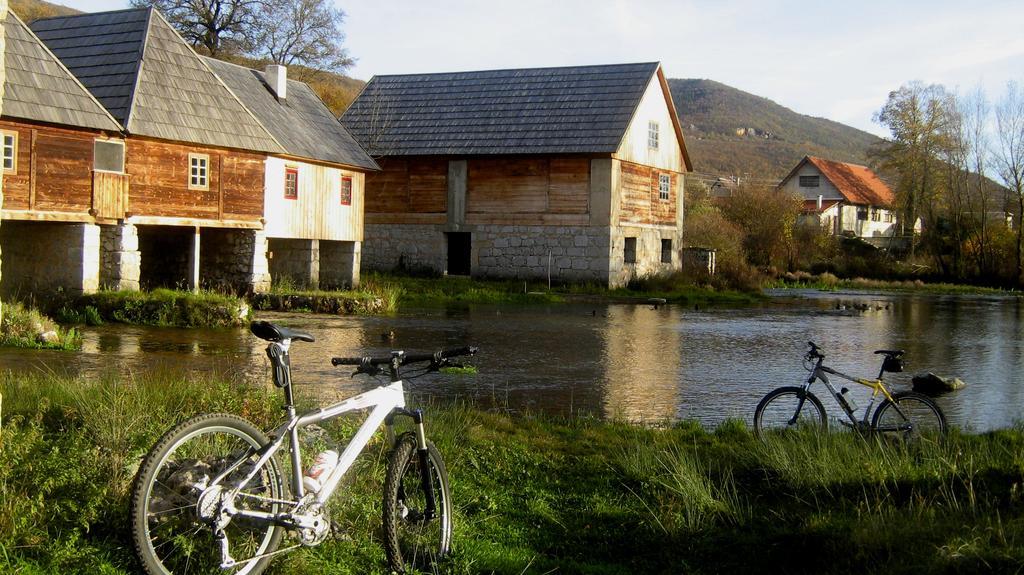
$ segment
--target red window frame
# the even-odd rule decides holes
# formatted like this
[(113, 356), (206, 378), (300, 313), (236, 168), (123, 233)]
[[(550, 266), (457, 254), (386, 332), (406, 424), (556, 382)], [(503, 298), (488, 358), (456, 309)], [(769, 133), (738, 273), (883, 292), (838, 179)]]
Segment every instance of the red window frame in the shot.
[(352, 202), (352, 184), (353, 186), (352, 178), (344, 175), (341, 179), (340, 188), (340, 204), (343, 205), (350, 206)]
[[(284, 198), (286, 199), (297, 200), (299, 191), (298, 168), (292, 167), (286, 167), (284, 181)], [(292, 176), (294, 183), (290, 191), (289, 180), (289, 176)]]

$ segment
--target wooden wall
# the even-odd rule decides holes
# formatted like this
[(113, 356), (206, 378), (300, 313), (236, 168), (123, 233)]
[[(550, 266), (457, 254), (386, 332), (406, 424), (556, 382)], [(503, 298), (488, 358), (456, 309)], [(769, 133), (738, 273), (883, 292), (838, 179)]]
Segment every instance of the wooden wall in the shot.
[(92, 205), (92, 180), (93, 142), (100, 134), (21, 123), (5, 120), (0, 122), (0, 129), (18, 133), (16, 173), (3, 175), (4, 209), (67, 212), (86, 214)]
[[(678, 195), (681, 190), (681, 179), (680, 174), (628, 162), (621, 162), (619, 184), (620, 202), (618, 223), (675, 226), (676, 222)], [(669, 174), (671, 178), (671, 186), (668, 200), (660, 200), (659, 187), (659, 174)]]
[(371, 172), (366, 175), (366, 214), (445, 214), (447, 207), (447, 194), (448, 160), (435, 158), (390, 158), (379, 161), (382, 170), (378, 172)]
[[(129, 138), (126, 153), (126, 172), (131, 175), (130, 210), (133, 216), (154, 216), (219, 220), (257, 220), (263, 215), (264, 155), (185, 144), (170, 143), (136, 138)], [(189, 153), (205, 154), (209, 156), (209, 186), (207, 190), (189, 190)]]
[[(362, 173), (331, 167), (288, 160), (271, 156), (266, 161), (265, 200), (266, 235), (270, 238), (319, 239), (341, 241), (363, 241), (363, 204), (365, 181)], [(298, 170), (298, 197), (292, 200), (284, 197), (285, 168), (294, 168)], [(340, 190), (342, 177), (352, 177), (351, 205), (341, 205)]]
[(585, 224), (588, 220), (590, 193), (590, 159), (573, 157), (542, 157), (473, 159), (467, 162), (466, 222), (472, 224)]

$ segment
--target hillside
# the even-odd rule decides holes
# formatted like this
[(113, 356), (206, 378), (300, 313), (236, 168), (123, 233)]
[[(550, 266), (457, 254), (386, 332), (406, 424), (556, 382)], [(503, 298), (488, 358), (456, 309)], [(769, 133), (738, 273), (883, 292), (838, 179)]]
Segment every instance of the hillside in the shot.
[(746, 176), (758, 180), (779, 180), (805, 155), (817, 155), (837, 160), (865, 164), (867, 150), (881, 141), (874, 135), (830, 120), (799, 114), (772, 101), (711, 80), (701, 79), (668, 79), (695, 171), (705, 174)]

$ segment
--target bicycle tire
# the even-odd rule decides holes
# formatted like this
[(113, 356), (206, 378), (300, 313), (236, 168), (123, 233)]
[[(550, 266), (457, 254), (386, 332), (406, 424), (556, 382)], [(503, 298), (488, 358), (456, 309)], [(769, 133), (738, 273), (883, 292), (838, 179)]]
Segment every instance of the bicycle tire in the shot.
[[(230, 555), (242, 563), (231, 570), (220, 570), (221, 550), (211, 528), (199, 521), (197, 503), (204, 484), (237, 461), (249, 447), (257, 448), (269, 442), (265, 435), (250, 422), (231, 414), (204, 414), (187, 420), (169, 430), (146, 455), (133, 482), (130, 513), (133, 547), (145, 571), (151, 575), (206, 573), (233, 573), (237, 575), (256, 575), (265, 569), (272, 557), (246, 562), (249, 558), (276, 550), (284, 533), (284, 528), (265, 523), (236, 519), (223, 528), (228, 538)], [(282, 475), (272, 457), (235, 502), (240, 507), (276, 512), (279, 504), (243, 497), (248, 494), (280, 500), (285, 496)], [(227, 477), (225, 483), (236, 477), (240, 479), (253, 468), (244, 463)]]
[(904, 391), (891, 395), (895, 403), (887, 399), (880, 404), (872, 419), (872, 430), (877, 433), (900, 437), (906, 440), (917, 440), (930, 436), (939, 438), (944, 437), (948, 430), (947, 422), (941, 408), (930, 398), (914, 391)]
[(398, 437), (389, 458), (384, 488), (383, 521), (386, 554), (390, 568), (395, 572), (404, 573), (414, 569), (429, 568), (449, 552), (452, 533), (452, 509), (447, 471), (439, 452), (431, 442), (427, 441), (427, 458), (436, 504), (436, 517), (423, 521), (423, 512), (426, 507), (420, 472), (420, 464), (416, 434), (409, 432)]
[[(825, 409), (819, 399), (810, 391), (806, 391), (801, 387), (788, 386), (775, 389), (764, 396), (756, 407), (754, 415), (754, 432), (756, 437), (763, 439), (766, 432), (774, 430), (782, 431), (814, 426), (819, 427), (821, 431), (827, 431), (828, 424)], [(796, 413), (797, 406), (802, 395), (806, 398), (801, 408), (800, 416), (795, 423), (790, 423)]]

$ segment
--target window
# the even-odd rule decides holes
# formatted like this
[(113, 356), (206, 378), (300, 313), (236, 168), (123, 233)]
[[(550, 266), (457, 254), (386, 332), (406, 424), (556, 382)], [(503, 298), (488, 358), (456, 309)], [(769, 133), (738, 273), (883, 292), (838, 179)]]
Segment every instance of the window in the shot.
[(862, 221), (866, 221), (868, 218), (868, 208), (865, 206), (857, 206), (857, 220)]
[(874, 209), (870, 211), (870, 217), (871, 221), (876, 222), (880, 222), (881, 220), (881, 210), (878, 209)]
[(341, 177), (340, 200), (341, 205), (351, 205), (352, 197), (352, 177)]
[(294, 167), (289, 167), (285, 169), (284, 190), (284, 198), (294, 200), (298, 198), (299, 187), (298, 180), (298, 169)]
[(3, 139), (3, 173), (16, 173), (17, 165), (17, 153), (18, 133), (11, 131), (2, 131)]
[(799, 186), (804, 187), (817, 188), (820, 184), (820, 176), (815, 175), (813, 176), (799, 176)]
[(124, 173), (124, 164), (125, 146), (123, 141), (117, 140), (100, 140), (98, 139), (94, 141), (94, 170), (119, 173)]
[(205, 154), (189, 154), (189, 189), (197, 189), (204, 190), (209, 189), (209, 156)]
[(636, 249), (637, 237), (626, 237), (624, 245), (624, 263), (636, 263)]
[(890, 223), (894, 221), (894, 216), (892, 212), (887, 210), (886, 209), (884, 216), (884, 221), (888, 223)]
[(648, 147), (652, 149), (659, 149), (659, 124), (654, 121), (650, 121), (648, 128)]
[(668, 174), (659, 174), (659, 200), (670, 200), (671, 180), (671, 176)]
[(661, 262), (663, 263), (672, 264), (672, 239), (661, 239)]

